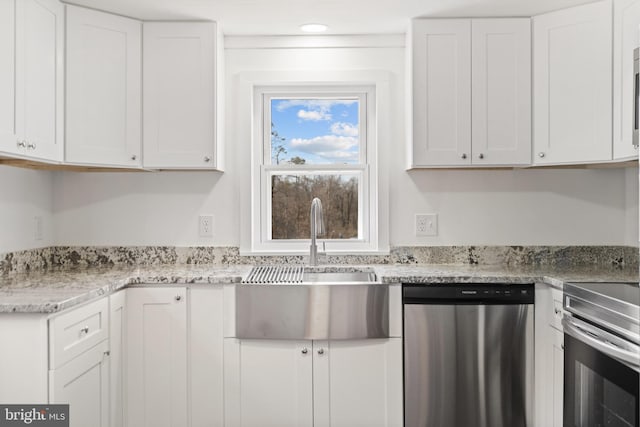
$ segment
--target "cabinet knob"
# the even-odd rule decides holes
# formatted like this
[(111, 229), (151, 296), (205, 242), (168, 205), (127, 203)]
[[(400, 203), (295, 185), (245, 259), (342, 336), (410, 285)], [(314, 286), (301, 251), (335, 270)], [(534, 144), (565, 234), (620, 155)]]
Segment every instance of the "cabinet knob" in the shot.
[(538, 155), (540, 158), (544, 158), (545, 157), (545, 153), (543, 152), (539, 152)]
[(131, 160), (135, 161), (136, 159), (137, 161), (137, 154), (136, 156), (135, 154), (131, 156)]
[(207, 156), (205, 156), (204, 159), (205, 162), (207, 163), (211, 161), (211, 157)]
[(563, 342), (561, 345), (561, 349), (564, 350), (565, 348), (565, 346)]
[(462, 159), (466, 159), (467, 157), (466, 153), (463, 153), (461, 156)]
[(176, 297), (175, 295), (175, 300), (177, 301), (181, 301), (182, 297), (181, 295), (177, 295)]
[(555, 307), (554, 311), (556, 315), (560, 314), (561, 312), (561, 310), (556, 308)]
[(26, 141), (22, 140), (17, 142), (17, 147), (20, 148), (26, 148), (27, 144), (26, 145)]
[(34, 143), (27, 143), (27, 149), (31, 149), (35, 150), (36, 148), (36, 144)]
[(81, 327), (80, 333), (81, 335), (85, 335), (88, 334), (89, 330), (89, 328), (90, 327), (86, 326), (82, 328)]
[(324, 354), (324, 350), (325, 349), (321, 348), (319, 349), (318, 349), (317, 353), (320, 355)]
[(108, 350), (103, 353), (105, 357), (106, 356), (110, 356), (110, 351)]
[(308, 349), (307, 348), (303, 348), (301, 351), (302, 354), (306, 354), (308, 353)]
[(480, 158), (478, 159), (484, 159), (484, 154), (482, 153), (480, 153), (478, 157)]

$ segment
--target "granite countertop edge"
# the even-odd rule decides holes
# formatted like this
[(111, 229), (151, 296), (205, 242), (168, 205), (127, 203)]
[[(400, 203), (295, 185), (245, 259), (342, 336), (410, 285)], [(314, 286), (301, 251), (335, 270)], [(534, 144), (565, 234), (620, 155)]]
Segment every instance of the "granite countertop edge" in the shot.
[[(239, 284), (249, 273), (252, 265), (219, 266), (193, 265), (175, 266), (152, 266), (141, 268), (126, 268), (94, 269), (19, 274), (0, 277), (0, 313), (30, 313), (53, 314), (112, 293), (124, 288), (145, 285), (194, 285)], [(345, 267), (354, 271), (374, 271), (382, 284), (407, 283), (437, 284), (442, 283), (503, 283), (507, 284), (544, 283), (561, 289), (565, 282), (574, 281), (638, 281), (638, 272), (629, 269), (611, 268), (600, 268), (592, 266), (559, 268), (547, 267), (530, 268), (523, 267), (458, 265), (418, 265), (366, 265)], [(313, 267), (314, 271), (335, 270), (335, 266)]]

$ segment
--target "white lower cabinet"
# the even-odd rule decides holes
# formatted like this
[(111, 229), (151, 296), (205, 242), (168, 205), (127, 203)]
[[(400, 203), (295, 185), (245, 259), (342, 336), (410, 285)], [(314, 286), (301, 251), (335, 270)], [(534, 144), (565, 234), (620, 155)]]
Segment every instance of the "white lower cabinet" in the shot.
[(69, 404), (70, 427), (109, 427), (109, 344), (107, 340), (103, 342), (84, 353), (58, 369), (50, 371), (50, 404)]
[(126, 425), (133, 427), (214, 427), (223, 425), (222, 299), (222, 287), (213, 285), (198, 287), (148, 287), (127, 289), (126, 310), (127, 341), (125, 370), (126, 385)]
[(403, 418), (402, 409), (402, 353), (401, 338), (366, 340), (319, 341), (253, 340), (226, 338), (225, 343), (225, 425), (242, 427), (291, 426), (338, 427), (375, 426), (401, 426)]
[(563, 388), (564, 366), (564, 336), (561, 324), (561, 319), (563, 314), (562, 305), (562, 290), (545, 284), (536, 284), (535, 297), (535, 427), (563, 427)]
[(127, 417), (128, 425), (139, 427), (153, 426), (162, 427), (179, 427), (186, 426), (188, 421), (187, 404), (187, 313), (186, 288), (136, 288), (128, 290), (127, 301)]
[(109, 296), (109, 332), (110, 356), (110, 427), (124, 427), (124, 421), (124, 370), (125, 357), (126, 323), (126, 290), (123, 290)]

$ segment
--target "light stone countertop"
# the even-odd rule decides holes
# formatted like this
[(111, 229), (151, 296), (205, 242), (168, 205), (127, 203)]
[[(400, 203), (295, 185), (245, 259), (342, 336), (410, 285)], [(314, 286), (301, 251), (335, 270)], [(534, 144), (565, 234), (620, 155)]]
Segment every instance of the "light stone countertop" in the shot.
[[(240, 283), (249, 273), (251, 265), (236, 265), (226, 266), (202, 265), (175, 265), (78, 269), (13, 274), (0, 277), (0, 313), (55, 313), (126, 287), (144, 284), (171, 285)], [(426, 285), (437, 283), (503, 283), (512, 284), (544, 282), (557, 287), (568, 281), (593, 281), (597, 282), (616, 281), (638, 281), (638, 271), (626, 268), (579, 267), (565, 268), (541, 267), (536, 268), (468, 265), (371, 265), (349, 266), (332, 265), (313, 267), (313, 271), (324, 270), (374, 270), (382, 283), (422, 283)]]

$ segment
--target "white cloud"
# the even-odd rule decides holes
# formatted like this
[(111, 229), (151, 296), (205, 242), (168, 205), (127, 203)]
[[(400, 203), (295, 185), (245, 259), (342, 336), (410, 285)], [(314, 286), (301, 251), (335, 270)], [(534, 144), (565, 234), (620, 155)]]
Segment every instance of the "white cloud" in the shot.
[(328, 111), (321, 110), (298, 110), (297, 117), (303, 120), (316, 121), (325, 121), (333, 119), (331, 115)]
[(331, 109), (331, 107), (338, 105), (350, 105), (359, 101), (356, 100), (338, 100), (316, 99), (287, 99), (285, 100), (280, 100), (276, 101), (276, 110), (280, 112), (292, 107), (303, 107), (309, 110), (318, 110), (322, 109), (327, 111)]
[(358, 137), (335, 135), (326, 135), (307, 139), (295, 138), (291, 140), (291, 147), (302, 152), (308, 153), (322, 158), (330, 162), (341, 163), (351, 163), (358, 160), (358, 155), (357, 149), (359, 142)]
[(340, 122), (336, 122), (331, 125), (331, 131), (334, 135), (351, 136), (358, 136), (359, 130), (357, 126), (349, 123)]

